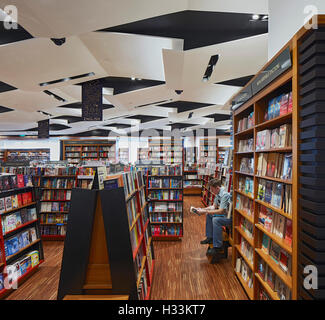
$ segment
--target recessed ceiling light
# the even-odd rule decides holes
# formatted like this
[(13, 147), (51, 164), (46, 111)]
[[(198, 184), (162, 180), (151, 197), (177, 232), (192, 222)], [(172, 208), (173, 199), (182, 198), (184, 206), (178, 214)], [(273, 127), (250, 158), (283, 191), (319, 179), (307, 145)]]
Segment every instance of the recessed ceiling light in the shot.
[(262, 20), (267, 20), (268, 19), (268, 15), (266, 15), (262, 17)]
[(136, 79), (141, 81), (143, 79), (140, 78), (138, 78)]
[(135, 80), (135, 77), (131, 77), (131, 80)]
[(258, 14), (254, 14), (253, 16), (252, 14), (252, 19), (254, 20), (258, 20), (259, 19), (259, 15)]

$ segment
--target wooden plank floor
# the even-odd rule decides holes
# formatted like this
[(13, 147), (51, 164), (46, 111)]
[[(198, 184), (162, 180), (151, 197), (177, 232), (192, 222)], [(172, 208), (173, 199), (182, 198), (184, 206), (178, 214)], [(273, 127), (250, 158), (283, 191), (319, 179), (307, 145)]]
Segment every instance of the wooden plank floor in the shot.
[[(184, 236), (182, 241), (172, 242), (155, 241), (154, 244), (156, 261), (153, 285), (151, 295), (151, 299), (156, 300), (190, 299), (197, 300), (205, 299), (212, 300), (232, 300), (247, 299), (247, 298), (239, 282), (234, 275), (231, 264), (231, 249), (228, 259), (214, 265), (209, 264), (205, 255), (207, 247), (200, 245), (200, 240), (204, 239), (205, 221), (205, 216), (200, 217), (189, 213), (189, 209), (190, 205), (197, 206), (202, 206), (200, 197), (185, 197), (184, 206)], [(7, 297), (8, 300), (56, 300), (59, 281), (61, 261), (63, 252), (63, 242), (51, 241), (44, 241), (44, 248), (45, 262), (40, 266), (38, 271), (29, 279)]]

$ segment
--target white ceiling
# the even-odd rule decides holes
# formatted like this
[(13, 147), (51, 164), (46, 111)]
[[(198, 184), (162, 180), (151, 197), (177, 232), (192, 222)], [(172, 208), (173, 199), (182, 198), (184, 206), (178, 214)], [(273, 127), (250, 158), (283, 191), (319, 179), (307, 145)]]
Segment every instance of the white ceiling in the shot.
[[(43, 0), (23, 1), (15, 0), (9, 3), (18, 7), (18, 23), (22, 26), (35, 38), (8, 44), (0, 45), (0, 80), (19, 89), (0, 93), (0, 105), (14, 109), (14, 112), (0, 113), (0, 127), (3, 134), (18, 134), (10, 131), (36, 127), (39, 120), (47, 118), (38, 112), (39, 109), (55, 116), (66, 115), (81, 116), (81, 109), (56, 108), (65, 104), (81, 102), (81, 86), (75, 85), (80, 79), (72, 80), (42, 87), (38, 83), (94, 72), (96, 76), (84, 77), (82, 81), (105, 77), (129, 77), (165, 81), (165, 84), (115, 95), (104, 95), (105, 101), (114, 105), (112, 109), (104, 110), (104, 122), (80, 122), (69, 124), (70, 129), (55, 132), (51, 134), (73, 134), (116, 122), (129, 123), (129, 119), (123, 121), (123, 117), (138, 114), (170, 117), (142, 124), (137, 129), (166, 127), (170, 121), (216, 126), (211, 120), (203, 117), (213, 113), (230, 113), (223, 108), (229, 98), (239, 91), (241, 87), (213, 84), (215, 83), (255, 74), (267, 61), (267, 34), (242, 39), (194, 49), (183, 51), (183, 40), (170, 38), (107, 32), (93, 32), (96, 30), (170, 13), (186, 10), (191, 10), (248, 13), (267, 13), (267, 0), (226, 1), (220, 0), (121, 0), (117, 1), (105, 0), (55, 0), (47, 1)], [(195, 111), (189, 123), (188, 112), (178, 113), (173, 109), (156, 106), (155, 102), (164, 100), (173, 101), (177, 100), (207, 103), (212, 105)], [(219, 60), (208, 82), (202, 82), (204, 71), (211, 56), (219, 53)], [(63, 103), (44, 93), (45, 88), (68, 101)], [(48, 38), (61, 38), (66, 36), (66, 43), (58, 47)], [(217, 128), (226, 128), (230, 121), (219, 121)], [(8, 1), (0, 0), (0, 7), (4, 8)], [(175, 93), (176, 88), (184, 91), (180, 96)], [(145, 104), (152, 104), (145, 107), (136, 108)]]

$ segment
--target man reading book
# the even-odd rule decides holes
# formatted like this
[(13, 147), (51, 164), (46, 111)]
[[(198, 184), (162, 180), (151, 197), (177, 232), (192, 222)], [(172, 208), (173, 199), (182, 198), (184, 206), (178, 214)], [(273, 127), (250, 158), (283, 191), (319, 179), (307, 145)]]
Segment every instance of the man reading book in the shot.
[(230, 226), (232, 222), (231, 216), (231, 212), (228, 212), (229, 206), (231, 199), (230, 195), (221, 184), (221, 180), (214, 179), (209, 182), (210, 191), (215, 194), (214, 205), (204, 208), (197, 208), (198, 214), (206, 214), (206, 239), (202, 241), (201, 240), (201, 244), (213, 244), (213, 248), (209, 248), (207, 254), (210, 255), (215, 255), (221, 251), (222, 251), (223, 240), (222, 235), (222, 226)]

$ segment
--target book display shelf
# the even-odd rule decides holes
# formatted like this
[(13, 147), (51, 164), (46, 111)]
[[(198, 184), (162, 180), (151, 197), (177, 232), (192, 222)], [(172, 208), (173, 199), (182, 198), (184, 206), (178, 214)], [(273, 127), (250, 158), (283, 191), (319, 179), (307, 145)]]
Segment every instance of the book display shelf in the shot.
[(93, 190), (94, 181), (96, 174), (96, 167), (82, 166), (77, 169), (77, 179), (76, 186), (77, 188)]
[(149, 205), (149, 213), (153, 238), (153, 240), (180, 240), (183, 236), (183, 196), (182, 165), (175, 165), (173, 166), (153, 166), (146, 169), (146, 180), (147, 198)]
[(287, 62), (280, 65), (288, 67), (271, 82), (266, 84), (241, 105), (233, 109), (234, 143), (233, 178), (234, 185), (233, 200), (234, 205), (233, 214), (233, 266), (237, 276), (250, 299), (259, 300), (297, 299), (297, 196), (298, 182), (297, 178), (298, 158), (297, 142), (298, 122), (298, 108), (296, 96), (297, 76), (295, 69), (297, 50), (291, 41), (290, 43), (254, 77), (248, 85), (254, 88), (255, 80), (262, 77), (264, 70), (269, 70), (280, 61), (276, 59), (292, 59), (293, 67)]
[(198, 171), (197, 158), (198, 148), (196, 147), (185, 147), (184, 150), (183, 183), (184, 191), (183, 189), (184, 195), (199, 195), (201, 194), (202, 182), (201, 178), (198, 176)]
[(41, 190), (40, 205), (40, 217), (41, 235), (43, 240), (65, 240), (66, 228), (70, 206), (71, 194), (71, 190), (76, 187), (76, 177), (77, 167), (45, 167), (41, 179), (40, 185)]
[(172, 138), (149, 138), (148, 142), (149, 148), (149, 155), (148, 160), (154, 163), (169, 165), (174, 164), (183, 164), (183, 145), (181, 139), (175, 140)]
[(116, 148), (115, 141), (89, 140), (62, 140), (63, 160), (67, 160), (69, 163), (77, 164), (83, 160), (107, 160), (111, 162), (116, 162)]
[(0, 273), (0, 298), (4, 298), (15, 288), (35, 272), (40, 264), (44, 262), (43, 248), (40, 233), (37, 206), (31, 177), (26, 175), (2, 174), (0, 176)]
[(215, 137), (203, 137), (205, 138), (200, 138), (199, 143), (199, 163), (202, 167), (202, 165), (210, 164), (214, 164), (218, 163), (218, 139)]
[[(104, 180), (103, 190), (87, 190), (77, 189), (73, 190), (71, 210), (71, 219), (68, 223), (68, 234), (64, 251), (58, 295), (58, 299), (62, 299), (68, 295), (107, 295), (116, 294), (128, 295), (131, 300), (149, 300), (152, 285), (154, 269), (154, 255), (150, 224), (147, 209), (147, 203), (145, 199), (145, 185), (143, 179), (143, 172), (133, 170), (129, 172), (108, 175)], [(81, 230), (73, 229), (72, 225), (78, 218)], [(77, 250), (78, 262), (73, 256)], [(89, 207), (95, 209), (89, 214)], [(80, 222), (80, 213), (83, 217)]]
[(4, 160), (5, 162), (24, 161), (50, 161), (50, 149), (6, 149), (5, 152)]

